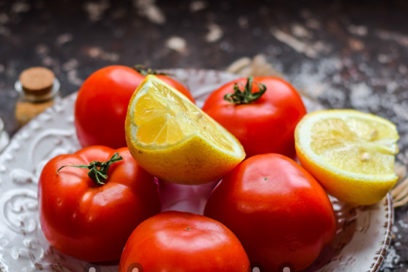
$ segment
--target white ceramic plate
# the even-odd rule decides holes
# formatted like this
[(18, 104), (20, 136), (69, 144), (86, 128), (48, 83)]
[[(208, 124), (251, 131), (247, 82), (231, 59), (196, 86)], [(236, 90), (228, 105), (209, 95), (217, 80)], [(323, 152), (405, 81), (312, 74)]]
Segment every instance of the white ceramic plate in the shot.
[[(38, 220), (37, 185), (38, 177), (43, 166), (49, 159), (58, 154), (75, 152), (79, 147), (75, 134), (73, 122), (73, 106), (76, 96), (74, 94), (62, 100), (21, 129), (14, 137), (8, 146), (0, 156), (0, 271), (5, 272), (52, 271), (93, 272), (100, 272), (117, 271), (117, 265), (109, 265), (103, 266), (86, 263), (61, 254), (51, 247), (43, 237)], [(333, 199), (333, 205), (337, 213), (339, 226), (336, 239), (323, 252), (321, 257), (310, 271), (341, 271), (354, 272), (377, 271), (383, 259), (390, 242), (390, 230), (393, 219), (393, 211), (390, 196), (377, 205), (361, 208), (352, 208)], [(194, 70), (170, 69), (169, 72), (182, 81), (189, 87), (200, 105), (210, 91), (237, 76), (222, 72), (206, 70)], [(176, 196), (168, 199), (167, 207), (201, 211), (203, 203), (202, 199), (191, 203), (190, 196), (209, 191), (205, 188), (183, 187)], [(304, 98), (309, 111), (319, 108), (318, 104)], [(174, 188), (164, 188), (164, 194), (170, 195)]]

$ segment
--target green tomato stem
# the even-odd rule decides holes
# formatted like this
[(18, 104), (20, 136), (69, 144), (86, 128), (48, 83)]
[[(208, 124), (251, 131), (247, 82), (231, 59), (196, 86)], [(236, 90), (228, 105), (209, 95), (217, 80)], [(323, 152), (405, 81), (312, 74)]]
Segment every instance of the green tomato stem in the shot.
[(153, 75), (166, 75), (166, 73), (160, 72), (158, 72), (158, 71), (147, 67), (143, 65), (135, 65), (133, 68), (142, 75), (145, 76), (152, 74)]
[(234, 92), (224, 95), (224, 100), (225, 100), (236, 105), (245, 104), (249, 104), (257, 100), (265, 93), (267, 89), (265, 85), (261, 83), (257, 83), (258, 85), (258, 91), (256, 92), (252, 92), (253, 84), (253, 78), (249, 76), (243, 90), (241, 90), (238, 84), (239, 83), (235, 83), (233, 88)]
[(107, 161), (106, 162), (94, 161), (90, 162), (89, 165), (65, 165), (58, 168), (57, 172), (58, 174), (62, 168), (69, 167), (85, 168), (89, 169), (88, 175), (89, 177), (96, 185), (101, 186), (107, 183), (108, 177), (108, 171), (110, 166), (114, 163), (119, 161), (123, 159), (118, 153), (114, 153), (112, 157)]

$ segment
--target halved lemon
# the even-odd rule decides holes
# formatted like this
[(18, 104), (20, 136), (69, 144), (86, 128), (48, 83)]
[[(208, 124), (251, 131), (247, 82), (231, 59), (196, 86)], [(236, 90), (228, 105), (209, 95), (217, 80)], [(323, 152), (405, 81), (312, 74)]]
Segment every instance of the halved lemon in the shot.
[(334, 109), (332, 110), (322, 110), (309, 113), (298, 123), (295, 132), (295, 145), (298, 158), (301, 163), (326, 189), (328, 193), (341, 200), (356, 205), (369, 205), (380, 201), (392, 189), (398, 178), (394, 170), (395, 156), (398, 152), (397, 142), (399, 137), (396, 127), (391, 121), (375, 115), (351, 109)]
[(126, 140), (131, 153), (143, 168), (157, 177), (168, 182), (187, 184), (201, 184), (218, 180), (233, 168), (245, 158), (245, 152), (239, 141), (231, 134), (194, 104), (172, 87), (153, 75), (148, 75), (140, 85), (133, 95), (129, 103), (125, 126)]

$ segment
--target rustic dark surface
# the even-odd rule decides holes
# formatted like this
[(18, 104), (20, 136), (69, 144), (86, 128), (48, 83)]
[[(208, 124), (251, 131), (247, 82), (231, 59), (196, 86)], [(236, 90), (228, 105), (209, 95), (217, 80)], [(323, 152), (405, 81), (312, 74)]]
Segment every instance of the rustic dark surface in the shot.
[[(111, 64), (144, 64), (153, 68), (195, 68), (225, 70), (236, 59), (262, 54), (275, 70), (292, 82), (303, 93), (314, 97), (326, 107), (350, 107), (376, 113), (397, 123), (401, 135), (399, 163), (407, 165), (408, 123), (408, 4), (405, 0), (393, 1), (268, 1), (264, 0), (222, 1), (199, 0), (159, 1), (10, 1), (0, 0), (0, 115), (9, 134), (13, 135), (18, 129), (14, 116), (14, 105), (18, 95), (12, 88), (22, 69), (39, 65), (51, 68), (62, 83), (62, 96), (75, 92), (86, 77), (99, 68)], [(381, 271), (408, 271), (408, 226), (407, 207), (396, 208), (392, 242)]]

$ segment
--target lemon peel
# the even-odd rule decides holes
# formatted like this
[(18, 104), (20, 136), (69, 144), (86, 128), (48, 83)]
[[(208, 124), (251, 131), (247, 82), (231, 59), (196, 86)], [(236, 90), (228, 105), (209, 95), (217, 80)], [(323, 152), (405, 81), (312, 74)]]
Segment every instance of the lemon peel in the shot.
[(131, 98), (128, 109), (125, 125), (125, 131), (127, 144), (131, 153), (143, 168), (159, 178), (168, 182), (187, 184), (200, 184), (218, 180), (233, 168), (245, 158), (245, 152), (239, 141), (230, 133), (193, 103), (168, 84), (153, 75), (148, 75), (140, 85)]
[(396, 127), (391, 121), (376, 115), (349, 109), (333, 109), (331, 110), (324, 110), (308, 113), (298, 124), (295, 130), (295, 146), (298, 158), (301, 163), (325, 188), (328, 193), (341, 200), (356, 205), (369, 205), (379, 202), (392, 188), (399, 179), (394, 170), (395, 156), (398, 152), (397, 142), (399, 137)]

